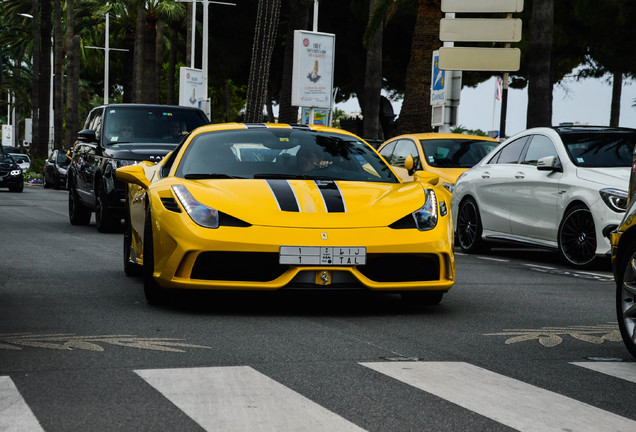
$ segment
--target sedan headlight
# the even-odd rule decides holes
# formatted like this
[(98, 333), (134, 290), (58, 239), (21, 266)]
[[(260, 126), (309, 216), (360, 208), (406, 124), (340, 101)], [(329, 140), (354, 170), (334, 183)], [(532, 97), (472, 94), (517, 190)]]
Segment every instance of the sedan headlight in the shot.
[(444, 182), (443, 181), (442, 186), (446, 189), (451, 193), (453, 193), (454, 188), (454, 184), (452, 183)]
[(218, 228), (219, 222), (218, 211), (199, 202), (195, 199), (185, 186), (181, 185), (174, 185), (172, 188), (175, 194), (186, 211), (193, 221), (199, 225), (208, 228)]
[(425, 231), (435, 228), (438, 218), (437, 197), (432, 189), (425, 190), (426, 197), (425, 204), (417, 211), (413, 212), (413, 216), (418, 230)]
[(624, 212), (626, 211), (628, 195), (627, 192), (617, 189), (607, 188), (599, 191), (600, 195), (607, 206), (612, 210), (616, 212)]
[(21, 174), (23, 172), (19, 169), (17, 170), (11, 170), (10, 173), (11, 176), (16, 176)]
[(64, 168), (58, 168), (58, 172), (61, 174), (66, 174), (67, 172), (68, 171)]

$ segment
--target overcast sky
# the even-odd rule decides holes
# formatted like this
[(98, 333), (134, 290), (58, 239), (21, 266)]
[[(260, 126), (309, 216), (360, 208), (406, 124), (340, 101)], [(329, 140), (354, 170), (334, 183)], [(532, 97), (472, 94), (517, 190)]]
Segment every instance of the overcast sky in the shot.
[[(553, 89), (553, 126), (565, 122), (576, 122), (593, 125), (609, 125), (611, 96), (611, 84), (601, 79), (589, 79), (579, 81), (571, 80), (562, 82)], [(501, 102), (495, 103), (495, 77), (491, 79), (474, 88), (464, 88), (461, 93), (458, 114), (458, 125), (471, 130), (481, 129), (482, 131), (499, 130), (499, 125)], [(527, 90), (509, 89), (506, 129), (506, 135), (510, 136), (526, 129)], [(636, 103), (636, 83), (626, 79), (623, 84), (621, 104), (620, 126), (636, 128), (636, 108), (631, 106)], [(335, 106), (348, 113), (361, 111), (356, 98)], [(401, 102), (393, 102), (394, 112), (399, 115)]]

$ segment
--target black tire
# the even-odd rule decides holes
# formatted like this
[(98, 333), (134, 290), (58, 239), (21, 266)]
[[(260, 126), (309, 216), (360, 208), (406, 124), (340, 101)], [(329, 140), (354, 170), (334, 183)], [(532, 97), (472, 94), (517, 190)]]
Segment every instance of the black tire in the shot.
[(560, 224), (558, 232), (558, 241), (559, 251), (563, 260), (571, 266), (578, 268), (584, 268), (589, 266), (596, 258), (596, 251), (597, 245), (596, 232), (593, 218), (589, 209), (583, 205), (576, 205), (567, 209)]
[(74, 183), (69, 185), (69, 220), (72, 225), (88, 225), (90, 222), (92, 212), (80, 202)]
[(43, 188), (45, 188), (46, 189), (51, 187), (51, 185), (48, 181), (47, 179), (46, 172), (43, 176)]
[(118, 216), (114, 215), (112, 210), (109, 206), (106, 191), (103, 185), (103, 182), (99, 182), (96, 186), (95, 191), (95, 216), (97, 231), (104, 233), (109, 233), (114, 231), (121, 226), (121, 220)]
[(165, 293), (162, 287), (157, 282), (154, 277), (154, 250), (152, 226), (150, 211), (148, 207), (146, 214), (144, 230), (143, 249), (143, 280), (144, 292), (146, 299), (149, 304), (162, 304), (165, 299)]
[(616, 272), (616, 304), (617, 318), (622, 338), (626, 347), (633, 357), (636, 358), (636, 241), (632, 241), (627, 247), (624, 254), (618, 257)]
[(128, 210), (128, 204), (126, 210), (125, 226), (123, 240), (123, 260), (124, 270), (126, 275), (131, 277), (140, 276), (142, 272), (142, 267), (134, 261), (132, 259), (132, 230), (130, 222), (130, 216)]
[(420, 306), (434, 306), (439, 304), (443, 298), (444, 292), (436, 291), (415, 291), (411, 292), (403, 292), (401, 295), (402, 301), (409, 306), (417, 307)]
[(53, 188), (56, 190), (60, 189), (61, 185), (60, 183), (60, 179), (56, 176), (54, 176), (53, 183)]
[(460, 203), (458, 211), (457, 226), (457, 240), (462, 251), (469, 253), (485, 252), (489, 249), (487, 244), (483, 241), (482, 236), (483, 228), (477, 204), (474, 199), (469, 197)]

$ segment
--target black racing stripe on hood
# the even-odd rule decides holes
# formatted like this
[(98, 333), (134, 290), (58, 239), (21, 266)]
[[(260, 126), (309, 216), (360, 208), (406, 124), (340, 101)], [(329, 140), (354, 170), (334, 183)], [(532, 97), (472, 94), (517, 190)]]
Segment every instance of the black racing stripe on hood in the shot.
[(315, 183), (319, 189), (322, 195), (327, 211), (328, 212), (346, 212), (346, 209), (343, 197), (335, 181), (331, 180), (316, 180)]
[(266, 180), (277, 202), (278, 206), (281, 211), (298, 212), (300, 211), (296, 197), (292, 188), (287, 180), (271, 179)]

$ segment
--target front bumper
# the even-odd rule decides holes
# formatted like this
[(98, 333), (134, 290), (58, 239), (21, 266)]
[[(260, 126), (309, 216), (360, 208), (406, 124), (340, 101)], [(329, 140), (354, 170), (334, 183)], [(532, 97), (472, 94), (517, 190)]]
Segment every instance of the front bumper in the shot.
[[(155, 279), (164, 288), (228, 290), (331, 289), (363, 289), (396, 292), (429, 290), (434, 291), (448, 291), (453, 285), (455, 276), (452, 231), (449, 214), (439, 219), (436, 229), (422, 232), (415, 229), (393, 229), (386, 227), (347, 229), (310, 229), (261, 226), (237, 227), (223, 226), (217, 229), (207, 229), (194, 224), (186, 214), (153, 209), (153, 239), (155, 254)], [(282, 265), (277, 262), (280, 245), (297, 246), (367, 247), (367, 263), (363, 266), (308, 266)], [(133, 243), (139, 264), (143, 263), (141, 242), (138, 232), (133, 232)]]

